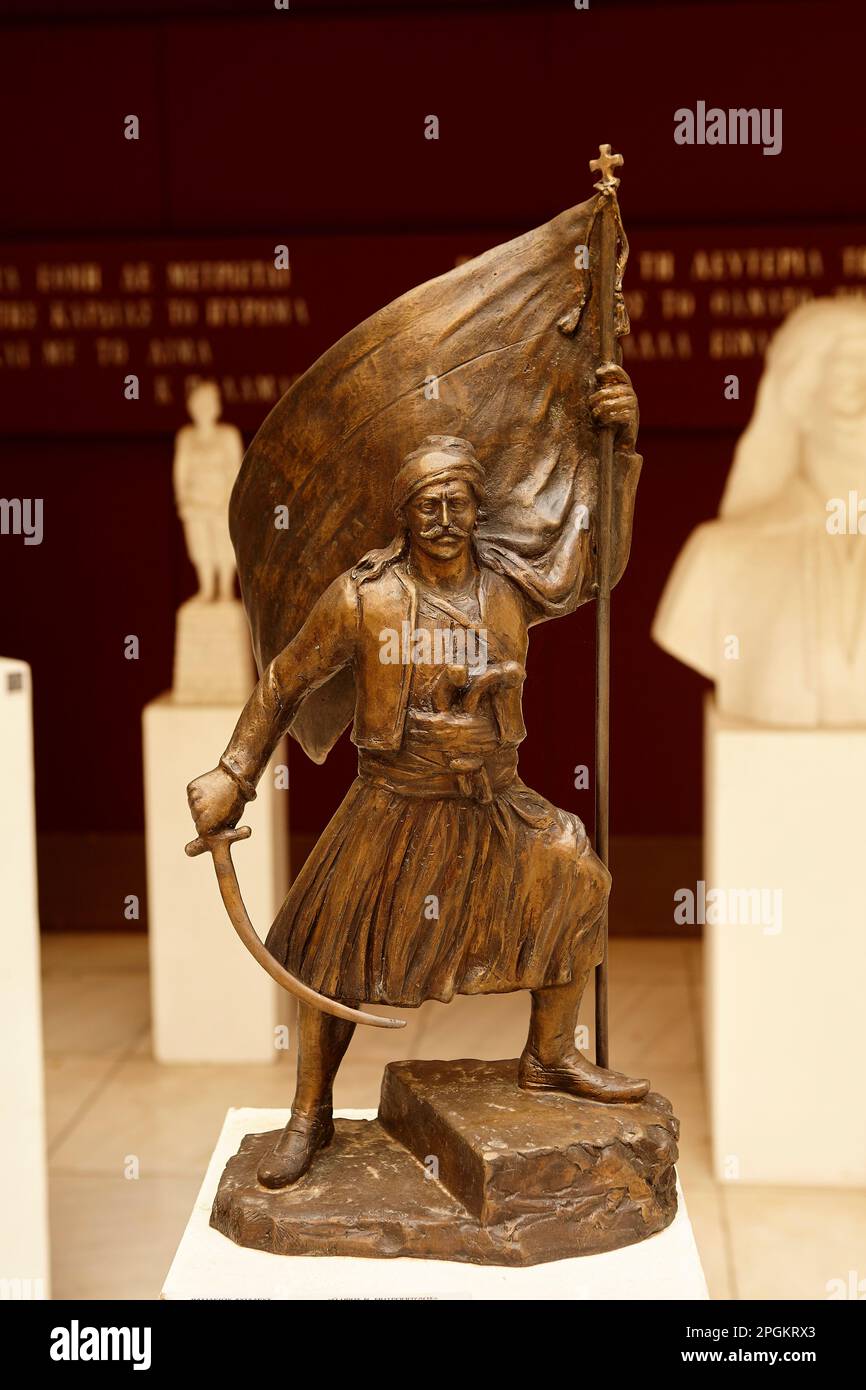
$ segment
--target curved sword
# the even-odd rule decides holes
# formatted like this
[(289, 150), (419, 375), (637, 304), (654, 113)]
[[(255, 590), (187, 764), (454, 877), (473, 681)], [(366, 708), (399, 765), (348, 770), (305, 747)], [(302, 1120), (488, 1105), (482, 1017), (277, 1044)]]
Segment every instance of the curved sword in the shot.
[(381, 1028), (401, 1028), (406, 1026), (405, 1020), (371, 1014), (327, 997), (305, 984), (284, 968), (266, 948), (253, 927), (243, 901), (231, 853), (231, 843), (249, 838), (251, 831), (248, 825), (220, 830), (210, 835), (200, 836), (185, 846), (185, 853), (192, 858), (206, 852), (211, 853), (223, 902), (230, 920), (240, 938), (255, 959), (277, 983), (299, 999), (332, 1016)]

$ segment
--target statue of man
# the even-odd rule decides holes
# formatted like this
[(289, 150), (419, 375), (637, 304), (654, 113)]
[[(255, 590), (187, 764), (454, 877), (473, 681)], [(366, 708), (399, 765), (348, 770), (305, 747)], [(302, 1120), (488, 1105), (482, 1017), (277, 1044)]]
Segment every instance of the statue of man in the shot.
[(188, 554), (196, 570), (199, 586), (196, 598), (203, 601), (230, 601), (234, 599), (235, 561), (227, 523), (228, 502), (242, 461), (243, 443), (237, 427), (220, 422), (221, 404), (219, 389), (214, 381), (201, 381), (188, 394), (187, 406), (193, 424), (183, 426), (177, 433), (174, 462), (174, 484), (177, 509), (183, 523)]
[[(274, 749), (306, 695), (351, 663), (357, 688), (352, 738), (359, 750), (358, 777), (295, 881), (267, 939), (267, 947), (292, 973), (331, 998), (413, 1007), (429, 999), (448, 1001), (455, 995), (531, 991), (531, 1026), (519, 1067), (519, 1086), (617, 1103), (644, 1097), (650, 1084), (594, 1065), (574, 1047), (581, 996), (602, 952), (601, 922), (611, 881), (576, 816), (556, 808), (523, 784), (517, 773), (518, 747), (525, 735), (520, 695), (531, 625), (592, 598), (594, 576), (585, 509), (574, 503), (534, 588), (539, 601), (474, 536), (486, 482), (470, 441), (434, 434), (408, 455), (394, 480), (391, 498), (400, 530), (389, 548), (372, 552), (334, 582), (315, 604), (300, 632), (263, 672), (217, 768), (192, 782), (188, 796), (199, 835), (236, 825)], [(296, 1181), (333, 1135), (332, 1086), (355, 1025), (300, 1004), (297, 1088), (290, 1122), (257, 1171), (260, 1182), (274, 1189)], [(608, 366), (591, 401), (595, 422), (617, 428), (614, 582), (626, 564), (636, 470), (637, 401), (623, 369)], [(484, 653), (484, 660), (464, 661), (465, 652)]]

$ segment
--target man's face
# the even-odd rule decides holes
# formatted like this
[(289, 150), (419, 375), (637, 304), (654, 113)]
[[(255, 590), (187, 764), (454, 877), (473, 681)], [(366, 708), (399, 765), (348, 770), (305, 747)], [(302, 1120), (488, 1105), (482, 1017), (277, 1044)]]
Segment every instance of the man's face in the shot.
[(469, 550), (477, 513), (477, 507), (472, 489), (463, 481), (453, 480), (439, 484), (433, 484), (420, 489), (405, 506), (405, 517), (413, 546), (433, 559), (450, 560)]

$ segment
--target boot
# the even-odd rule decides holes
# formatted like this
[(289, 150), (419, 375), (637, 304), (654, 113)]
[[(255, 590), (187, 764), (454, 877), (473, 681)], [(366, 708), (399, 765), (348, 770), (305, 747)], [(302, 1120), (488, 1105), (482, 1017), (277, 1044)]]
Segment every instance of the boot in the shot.
[(293, 1108), (292, 1115), (272, 1151), (261, 1159), (257, 1172), (258, 1181), (267, 1188), (278, 1189), (294, 1183), (308, 1170), (317, 1151), (330, 1143), (335, 1135), (331, 1105), (327, 1105), (307, 1114)]
[(631, 1078), (619, 1072), (599, 1067), (585, 1057), (574, 1047), (570, 1053), (555, 1064), (546, 1066), (529, 1051), (525, 1050), (520, 1060), (518, 1083), (523, 1090), (558, 1091), (584, 1098), (610, 1102), (633, 1102), (641, 1100), (650, 1090), (649, 1080)]
[(568, 984), (533, 991), (529, 1036), (519, 1063), (518, 1085), (526, 1090), (562, 1092), (584, 1098), (614, 1103), (639, 1101), (649, 1092), (649, 1080), (632, 1078), (596, 1065), (583, 1056), (575, 1046), (574, 1039), (580, 1003), (589, 974), (587, 970)]
[(334, 1078), (356, 1027), (352, 1022), (327, 1015), (310, 1005), (298, 1003), (298, 1062), (297, 1083), (291, 1117), (271, 1151), (261, 1157), (257, 1172), (258, 1181), (267, 1188), (278, 1189), (294, 1183), (309, 1169), (317, 1152), (333, 1140), (332, 1097)]

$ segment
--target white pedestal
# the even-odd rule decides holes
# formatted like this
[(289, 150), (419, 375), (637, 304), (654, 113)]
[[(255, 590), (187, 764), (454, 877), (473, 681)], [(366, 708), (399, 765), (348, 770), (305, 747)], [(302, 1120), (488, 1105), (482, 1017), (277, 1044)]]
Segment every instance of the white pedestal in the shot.
[[(215, 766), (237, 720), (237, 707), (177, 705), (167, 695), (147, 705), (143, 715), (148, 889), (148, 912), (154, 1054), (162, 1062), (268, 1062), (276, 1059), (275, 1027), (288, 1019), (289, 999), (248, 954), (225, 914), (209, 854), (190, 860), (183, 848), (195, 835), (186, 800), (186, 786), (194, 777)], [(264, 938), (288, 888), (288, 790), (275, 788), (271, 767), (260, 781), (257, 799), (248, 805), (242, 821), (252, 827), (252, 837), (233, 849), (241, 889), (256, 931)], [(274, 754), (274, 764), (286, 763), (284, 746)]]
[(239, 712), (257, 680), (247, 621), (242, 604), (237, 600), (202, 601), (194, 598), (182, 604), (177, 613), (172, 698), (176, 704), (235, 706)]
[(30, 666), (21, 661), (0, 658), (0, 755), (4, 792), (0, 800), (0, 920), (3, 930), (3, 948), (0, 954), (0, 1132), (4, 1136), (0, 1149), (0, 1299), (49, 1297), (49, 1262), (39, 936), (36, 871)]
[[(761, 727), (721, 717), (710, 699), (706, 707), (705, 873), (707, 889), (760, 889), (767, 893), (759, 920), (707, 924), (705, 937), (707, 1066), (710, 1090), (715, 1172), (720, 1180), (797, 1185), (866, 1186), (866, 1106), (863, 1102), (863, 1002), (866, 989), (866, 897), (863, 866), (866, 841), (866, 730), (791, 730)], [(781, 919), (774, 921), (773, 902), (781, 904)]]
[[(237, 1150), (244, 1135), (282, 1128), (291, 1112), (281, 1109), (231, 1108), (227, 1116), (190, 1219), (165, 1282), (161, 1297), (170, 1300), (213, 1299), (317, 1300), (343, 1299), (536, 1300), (707, 1300), (707, 1288), (681, 1189), (678, 1213), (670, 1227), (640, 1243), (620, 1250), (517, 1269), (495, 1266), (477, 1266), (438, 1260), (276, 1255), (239, 1246), (208, 1225), (212, 1202), (226, 1162)], [(375, 1110), (349, 1110), (337, 1112), (344, 1118), (374, 1119)]]

